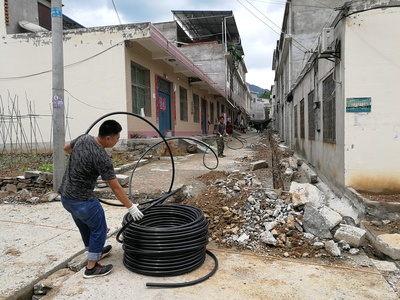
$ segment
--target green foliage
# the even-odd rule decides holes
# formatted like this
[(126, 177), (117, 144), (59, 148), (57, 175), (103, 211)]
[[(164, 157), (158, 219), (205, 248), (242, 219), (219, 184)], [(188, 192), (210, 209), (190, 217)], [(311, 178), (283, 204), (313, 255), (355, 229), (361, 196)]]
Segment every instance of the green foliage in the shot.
[(2, 153), (0, 156), (0, 169), (5, 170), (18, 170), (23, 172), (29, 170), (38, 170), (39, 167), (52, 163), (52, 154), (14, 154)]
[(236, 66), (239, 61), (240, 63), (243, 59), (243, 57), (241, 53), (234, 44), (230, 43), (228, 43), (227, 47), (227, 51), (229, 52), (232, 57), (234, 65)]
[(46, 172), (53, 172), (53, 164), (44, 164), (38, 168), (39, 171)]
[(268, 91), (266, 91), (259, 97), (265, 99), (269, 99), (270, 97), (270, 92)]

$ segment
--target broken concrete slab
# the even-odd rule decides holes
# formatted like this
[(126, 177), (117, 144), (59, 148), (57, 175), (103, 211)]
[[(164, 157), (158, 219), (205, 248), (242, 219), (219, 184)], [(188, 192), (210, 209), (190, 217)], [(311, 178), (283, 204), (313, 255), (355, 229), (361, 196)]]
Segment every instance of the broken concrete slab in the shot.
[(385, 272), (390, 273), (388, 272), (392, 272), (394, 273), (399, 271), (395, 262), (386, 261), (371, 259), (372, 262), (375, 266), (380, 272)]
[(323, 217), (326, 221), (328, 225), (330, 230), (331, 230), (335, 227), (342, 221), (342, 217), (338, 213), (327, 206), (323, 206), (319, 208), (319, 212)]
[(325, 196), (325, 204), (332, 209), (337, 212), (342, 216), (348, 216), (354, 219), (357, 225), (359, 224), (364, 215), (365, 210), (363, 205), (346, 195), (343, 195), (340, 199), (325, 182), (321, 181), (315, 184), (318, 189), (322, 191)]
[(371, 227), (368, 222), (361, 222), (360, 227), (366, 230), (366, 237), (377, 252), (379, 252), (395, 260), (400, 260), (400, 234), (396, 233), (392, 234), (377, 234)]
[(330, 231), (330, 225), (326, 218), (321, 214), (317, 207), (310, 203), (307, 203), (304, 208), (303, 225), (304, 230), (308, 233), (310, 233), (322, 239), (330, 239), (333, 237)]
[(253, 171), (260, 169), (267, 168), (268, 166), (268, 162), (264, 160), (258, 160), (260, 161), (252, 162), (248, 165), (250, 165), (250, 170)]
[(357, 248), (361, 246), (365, 240), (366, 236), (366, 230), (356, 227), (343, 224), (341, 224), (337, 231), (336, 231), (334, 236), (335, 240), (339, 241), (342, 240), (346, 241), (349, 245), (353, 247), (357, 247)]
[(24, 176), (24, 178), (28, 179), (29, 178), (35, 178), (39, 177), (39, 176), (41, 172), (42, 171), (31, 170), (27, 170), (29, 171), (25, 171)]
[(375, 243), (374, 245), (376, 249), (395, 260), (399, 260), (400, 258), (400, 234), (381, 234), (375, 239)]
[(358, 223), (359, 225), (361, 218), (362, 220), (363, 213), (363, 209), (360, 209), (354, 206), (353, 202), (348, 198), (348, 197), (344, 196), (341, 198), (329, 198), (327, 201), (327, 205), (334, 210), (343, 216), (348, 216), (352, 218), (353, 218), (357, 225)]
[[(116, 174), (116, 177), (122, 187), (124, 187), (128, 185), (129, 184), (129, 180), (130, 176), (125, 175), (121, 174)], [(107, 183), (100, 178), (102, 177), (99, 177), (97, 181), (97, 186), (102, 188), (107, 187)]]
[(128, 185), (129, 181), (129, 179), (130, 177), (126, 175), (118, 174), (116, 176), (121, 186), (124, 187)]
[(307, 183), (298, 183), (294, 181), (291, 184), (289, 192), (292, 194), (292, 202), (294, 205), (294, 207), (298, 207), (304, 205), (309, 202), (313, 204), (314, 206), (319, 207), (323, 206), (325, 203), (325, 197), (324, 193), (319, 190), (318, 188), (311, 184)]

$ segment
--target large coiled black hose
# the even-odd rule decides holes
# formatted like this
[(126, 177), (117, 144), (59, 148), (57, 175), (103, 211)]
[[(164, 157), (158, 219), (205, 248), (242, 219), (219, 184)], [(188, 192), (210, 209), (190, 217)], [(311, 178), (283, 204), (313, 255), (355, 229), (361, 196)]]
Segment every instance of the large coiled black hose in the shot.
[[(208, 223), (202, 212), (197, 208), (186, 205), (178, 205), (171, 204), (167, 205), (156, 205), (146, 213), (146, 217), (135, 223), (132, 222), (123, 233), (124, 265), (130, 270), (137, 273), (154, 276), (172, 276), (181, 275), (192, 271), (198, 268), (204, 262), (206, 253), (206, 246), (208, 242)], [(132, 219), (130, 214), (126, 214), (123, 220), (123, 226)]]
[[(124, 114), (139, 118), (146, 122), (159, 133), (169, 152), (171, 158), (172, 172), (171, 184), (167, 193), (160, 198), (140, 203), (142, 212), (146, 212), (144, 218), (134, 223), (131, 216), (128, 212), (123, 219), (123, 226), (116, 236), (118, 242), (123, 243), (124, 253), (124, 264), (128, 270), (138, 273), (153, 276), (170, 276), (181, 275), (193, 271), (202, 265), (205, 260), (207, 254), (213, 259), (215, 264), (213, 270), (208, 274), (196, 280), (182, 283), (146, 283), (146, 286), (157, 287), (183, 287), (199, 283), (211, 277), (218, 270), (218, 261), (215, 255), (206, 249), (208, 241), (208, 222), (200, 209), (188, 205), (162, 204), (166, 199), (179, 190), (172, 191), (175, 174), (172, 152), (166, 140), (154, 125), (144, 118), (135, 114), (126, 112), (113, 112), (105, 115), (94, 122), (85, 133), (87, 133), (101, 120), (109, 116), (117, 114)], [(218, 164), (218, 159), (214, 151), (210, 148), (217, 160), (216, 168)], [(100, 201), (107, 204), (114, 205), (105, 201)], [(123, 234), (123, 241), (119, 238)], [(128, 193), (131, 195), (131, 188)]]

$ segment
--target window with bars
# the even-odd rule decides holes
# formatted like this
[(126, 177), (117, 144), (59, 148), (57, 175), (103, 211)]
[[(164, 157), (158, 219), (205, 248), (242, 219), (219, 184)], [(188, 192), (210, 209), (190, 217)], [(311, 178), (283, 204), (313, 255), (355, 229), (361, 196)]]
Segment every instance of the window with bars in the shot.
[(179, 88), (180, 98), (180, 120), (183, 121), (188, 121), (188, 104), (187, 91), (185, 88), (181, 87)]
[(4, 0), (4, 8), (5, 18), (5, 22), (6, 26), (9, 26), (9, 4), (8, 0)]
[(323, 82), (323, 141), (325, 142), (336, 143), (336, 115), (335, 92), (335, 83), (333, 79), (333, 74), (330, 74)]
[(143, 67), (132, 62), (131, 65), (131, 78), (132, 100), (132, 112), (140, 115), (141, 108), (144, 108), (145, 115), (150, 118), (151, 114), (151, 108), (150, 85), (150, 71)]
[(38, 11), (39, 25), (44, 28), (45, 28), (50, 31), (51, 31), (52, 25), (51, 8), (41, 3), (38, 3)]
[(214, 113), (215, 115), (214, 110), (214, 103), (212, 102), (210, 102), (210, 121), (212, 125), (215, 121), (214, 120)]
[(298, 108), (296, 104), (294, 107), (294, 137), (297, 138), (298, 138), (298, 110), (297, 112)]
[(193, 109), (194, 113), (193, 118), (193, 122), (198, 123), (200, 122), (200, 105), (199, 96), (195, 94), (193, 94)]
[(315, 122), (314, 103), (314, 90), (308, 94), (308, 138), (311, 140), (315, 140)]
[(300, 102), (300, 138), (305, 139), (305, 124), (304, 107), (304, 100), (303, 98)]
[(218, 120), (217, 122), (218, 118), (221, 114), (220, 111), (221, 113), (220, 107), (220, 103), (218, 100), (217, 105), (217, 118), (214, 119), (214, 123), (218, 122)]

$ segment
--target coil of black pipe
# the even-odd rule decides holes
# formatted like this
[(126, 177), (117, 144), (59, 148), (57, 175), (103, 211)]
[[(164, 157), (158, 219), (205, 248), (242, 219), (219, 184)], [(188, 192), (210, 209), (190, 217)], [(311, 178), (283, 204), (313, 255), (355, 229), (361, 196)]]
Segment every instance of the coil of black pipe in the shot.
[[(208, 242), (208, 223), (201, 210), (193, 206), (178, 204), (160, 204), (147, 211), (145, 218), (137, 222), (131, 222), (123, 232), (124, 265), (130, 270), (137, 273), (153, 276), (172, 276), (181, 275), (193, 271), (204, 263), (206, 255), (206, 246)], [(124, 216), (123, 221), (124, 226), (131, 221), (131, 217), (129, 213)]]

